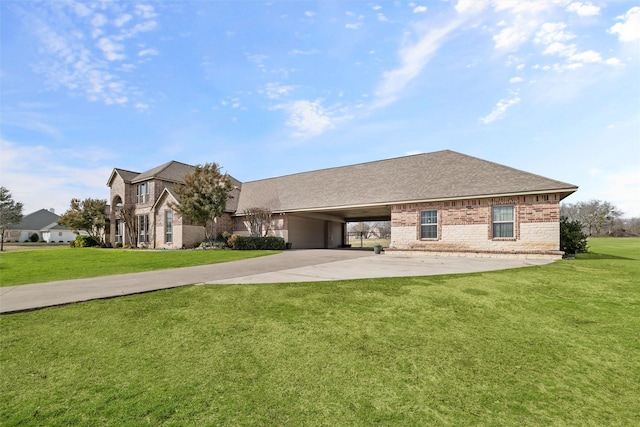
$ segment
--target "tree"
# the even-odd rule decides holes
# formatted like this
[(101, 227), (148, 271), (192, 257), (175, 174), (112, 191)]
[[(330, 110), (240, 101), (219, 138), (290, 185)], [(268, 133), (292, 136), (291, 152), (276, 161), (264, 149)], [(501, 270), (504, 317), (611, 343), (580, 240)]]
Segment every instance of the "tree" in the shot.
[(374, 223), (374, 224), (372, 228), (380, 239), (389, 239), (391, 236), (391, 222), (389, 221), (382, 221)]
[(125, 234), (129, 240), (129, 244), (133, 246), (137, 246), (138, 241), (137, 224), (137, 217), (135, 214), (135, 205), (130, 203), (125, 204), (120, 204), (115, 207), (115, 217), (123, 223), (125, 230)]
[(171, 203), (170, 205), (180, 216), (196, 225), (204, 226), (205, 231), (205, 240), (211, 240), (210, 232), (212, 223), (225, 212), (227, 200), (233, 196), (228, 195), (232, 188), (228, 174), (223, 174), (216, 163), (207, 163), (202, 166), (198, 164), (192, 173), (184, 177), (184, 183), (174, 187), (179, 199), (179, 204)]
[(107, 217), (106, 213), (107, 201), (103, 200), (88, 198), (82, 201), (75, 198), (71, 200), (70, 207), (58, 220), (58, 224), (76, 230), (85, 232), (99, 241), (103, 241), (104, 232), (107, 222)]
[(270, 209), (263, 207), (255, 207), (244, 210), (243, 214), (249, 223), (252, 237), (266, 237), (271, 229), (271, 222), (272, 212)]
[(588, 231), (588, 235), (599, 235), (605, 227), (609, 227), (609, 232), (616, 220), (622, 214), (611, 202), (596, 200), (592, 200), (587, 202), (579, 202), (573, 205), (564, 203), (561, 207), (561, 216), (567, 217), (569, 221), (576, 221), (580, 222), (583, 228)]
[(23, 209), (23, 204), (19, 202), (14, 201), (9, 190), (4, 187), (0, 187), (0, 231), (1, 235), (0, 240), (0, 251), (4, 250), (5, 231), (8, 226), (13, 224), (17, 224), (21, 222), (23, 217), (22, 211)]
[(588, 251), (587, 240), (587, 236), (583, 233), (581, 224), (578, 220), (572, 221), (562, 215), (560, 223), (560, 249), (565, 252), (565, 255), (573, 256), (577, 253), (583, 253)]
[(367, 239), (372, 236), (371, 235), (372, 231), (371, 224), (367, 222), (359, 222), (354, 224), (350, 227), (351, 229), (351, 233), (356, 235), (359, 237), (363, 237)]

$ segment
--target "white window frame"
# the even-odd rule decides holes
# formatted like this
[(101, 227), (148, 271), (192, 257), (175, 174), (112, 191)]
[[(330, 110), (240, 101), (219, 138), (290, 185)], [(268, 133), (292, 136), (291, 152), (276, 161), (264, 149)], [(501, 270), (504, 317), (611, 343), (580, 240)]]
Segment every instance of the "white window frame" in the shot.
[(141, 183), (136, 186), (136, 199), (137, 203), (145, 203), (150, 200), (150, 183), (146, 182), (145, 183)]
[(138, 237), (139, 235), (138, 243), (149, 243), (149, 215), (138, 215)]
[(166, 210), (165, 213), (165, 243), (170, 244), (174, 243), (173, 242), (173, 211), (171, 210)]
[[(438, 240), (438, 210), (434, 209), (428, 209), (426, 210), (421, 210), (420, 213), (420, 232), (419, 230), (421, 240)], [(426, 227), (428, 229), (435, 230), (435, 233), (424, 233)], [(435, 213), (425, 218), (423, 214), (427, 214), (430, 213)], [(428, 234), (435, 234), (435, 236), (430, 235)]]
[[(516, 214), (514, 205), (499, 205), (492, 207), (492, 213), (491, 217), (492, 223), (492, 239), (516, 239)], [(506, 208), (511, 208), (511, 219), (505, 219), (504, 217), (496, 219), (497, 213)], [(505, 234), (502, 226), (511, 224), (511, 235), (499, 235), (501, 234)]]
[(115, 226), (115, 243), (123, 243), (123, 238), (124, 224), (122, 220), (118, 219), (116, 219)]

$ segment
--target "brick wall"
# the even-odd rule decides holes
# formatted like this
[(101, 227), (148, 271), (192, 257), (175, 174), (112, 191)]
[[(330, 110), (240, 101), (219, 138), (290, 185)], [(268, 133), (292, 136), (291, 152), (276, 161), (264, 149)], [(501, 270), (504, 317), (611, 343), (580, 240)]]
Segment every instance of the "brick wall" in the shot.
[[(391, 222), (391, 247), (399, 250), (452, 252), (539, 253), (559, 251), (559, 199), (556, 194), (477, 199), (442, 202), (397, 205), (392, 207)], [(492, 237), (492, 206), (514, 205), (514, 237), (501, 239)], [(438, 239), (420, 239), (420, 213), (424, 210), (438, 210)]]

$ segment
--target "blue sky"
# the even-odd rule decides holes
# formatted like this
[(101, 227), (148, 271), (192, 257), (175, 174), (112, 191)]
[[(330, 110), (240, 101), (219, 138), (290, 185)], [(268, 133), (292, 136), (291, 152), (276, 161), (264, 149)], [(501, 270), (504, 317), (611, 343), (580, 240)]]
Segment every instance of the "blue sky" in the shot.
[(388, 1), (103, 1), (0, 1), (1, 51), (0, 181), (29, 212), (45, 207), (64, 213), (72, 197), (108, 198), (107, 180), (114, 167), (142, 172), (173, 159), (192, 164), (215, 162), (241, 182), (418, 153), (450, 149), (580, 186), (567, 202), (595, 199), (613, 201), (628, 217), (640, 215), (640, 3), (629, 1), (514, 0)]

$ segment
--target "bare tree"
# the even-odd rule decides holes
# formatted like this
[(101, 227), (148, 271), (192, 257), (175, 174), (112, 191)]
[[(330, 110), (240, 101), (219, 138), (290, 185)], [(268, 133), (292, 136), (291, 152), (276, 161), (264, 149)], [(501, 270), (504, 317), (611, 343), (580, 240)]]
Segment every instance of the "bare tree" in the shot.
[(391, 225), (390, 221), (381, 221), (374, 223), (374, 224), (372, 228), (377, 235), (379, 239), (389, 239), (391, 236)]
[(125, 229), (125, 233), (128, 239), (130, 245), (136, 247), (138, 242), (137, 223), (137, 218), (135, 214), (135, 204), (127, 203), (116, 206), (115, 213), (115, 217), (123, 223)]
[(257, 237), (264, 236), (266, 237), (271, 230), (272, 224), (271, 218), (272, 216), (272, 212), (269, 208), (263, 207), (255, 207), (246, 209), (243, 214), (248, 222), (249, 222), (251, 235)]
[(588, 235), (599, 235), (606, 227), (610, 232), (615, 222), (622, 214), (614, 205), (607, 201), (593, 200), (586, 202), (578, 202), (573, 205), (564, 203), (561, 207), (561, 215), (573, 221), (579, 221), (585, 230), (588, 230)]

